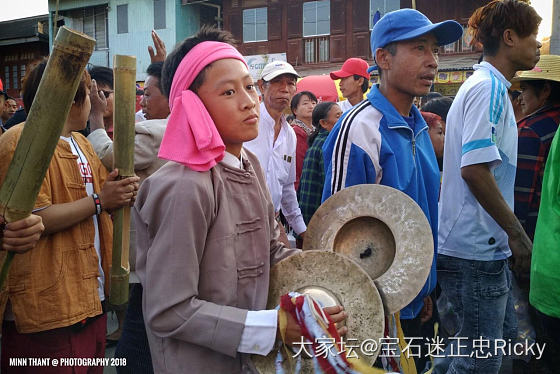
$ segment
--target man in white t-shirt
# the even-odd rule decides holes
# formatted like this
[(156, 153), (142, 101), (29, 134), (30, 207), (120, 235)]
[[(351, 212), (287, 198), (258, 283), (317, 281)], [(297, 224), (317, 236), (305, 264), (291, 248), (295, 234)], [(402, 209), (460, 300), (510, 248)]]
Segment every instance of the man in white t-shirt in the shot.
[(339, 85), (341, 93), (346, 100), (339, 102), (338, 103), (343, 113), (350, 109), (363, 100), (363, 96), (369, 87), (369, 81), (368, 64), (365, 60), (358, 58), (349, 58), (344, 63), (341, 69), (330, 73), (331, 79), (336, 80), (340, 79)]
[[(501, 365), (502, 355), (496, 344), (499, 339), (516, 338), (516, 320), (511, 293), (512, 276), (508, 266), (508, 259), (512, 254), (514, 272), (528, 269), (532, 245), (513, 211), (513, 196), (517, 157), (517, 129), (513, 109), (507, 93), (515, 71), (532, 69), (539, 59), (540, 44), (536, 39), (540, 18), (533, 8), (521, 1), (498, 0), (476, 11), (469, 20), (475, 42), (484, 45), (484, 60), (474, 66), (475, 72), (460, 88), (448, 113), (445, 139), (443, 177), (440, 200), (438, 240), (438, 278), (443, 294), (451, 303), (458, 317), (457, 336), (463, 339), (457, 344), (457, 339), (447, 348), (448, 358), (437, 362), (433, 373), (497, 373)], [(489, 343), (482, 349), (475, 343), (482, 338)]]

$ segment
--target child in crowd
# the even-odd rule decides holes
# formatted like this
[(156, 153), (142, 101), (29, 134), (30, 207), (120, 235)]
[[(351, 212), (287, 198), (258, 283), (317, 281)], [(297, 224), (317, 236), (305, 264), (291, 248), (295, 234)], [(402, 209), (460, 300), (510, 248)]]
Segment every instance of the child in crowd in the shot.
[[(203, 28), (198, 34), (181, 42), (165, 61), (162, 76), (163, 88), (169, 99), (171, 113), (158, 156), (170, 161), (143, 182), (133, 214), (137, 227), (137, 273), (143, 286), (143, 308), (155, 373), (180, 373), (188, 367), (191, 373), (224, 373), (255, 372), (249, 354), (267, 355), (273, 348), (278, 330), (277, 310), (266, 310), (270, 266), (298, 250), (285, 248), (279, 240), (279, 229), (263, 172), (255, 156), (243, 148), (243, 143), (257, 137), (259, 116), (258, 95), (244, 59), (232, 45), (231, 34), (220, 30)], [(287, 323), (285, 343), (300, 341), (301, 332), (295, 321), (291, 318)], [(339, 306), (325, 309), (337, 322), (345, 319), (345, 314)]]

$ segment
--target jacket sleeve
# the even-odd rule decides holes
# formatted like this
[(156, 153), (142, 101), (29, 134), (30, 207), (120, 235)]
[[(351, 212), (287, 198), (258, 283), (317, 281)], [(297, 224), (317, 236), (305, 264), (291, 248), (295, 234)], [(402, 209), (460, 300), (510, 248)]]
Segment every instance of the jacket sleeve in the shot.
[(109, 170), (113, 170), (113, 141), (109, 137), (104, 129), (97, 129), (92, 132), (87, 136), (87, 140), (91, 143), (95, 152), (105, 167)]
[(352, 124), (348, 131), (340, 131), (340, 121), (329, 135), (323, 147), (323, 160), (325, 167), (325, 184), (323, 188), (323, 194), (322, 201), (344, 188), (360, 184), (370, 184), (379, 183), (382, 173), (380, 163), (381, 136), (376, 126), (369, 126), (357, 121)]
[[(220, 353), (235, 357), (243, 333), (247, 310), (216, 304), (198, 298), (199, 267), (207, 240), (207, 234), (214, 212), (215, 205), (211, 183), (201, 183), (201, 178), (191, 175), (189, 179), (177, 173), (173, 179), (167, 172), (162, 179), (150, 178), (143, 183), (133, 215), (137, 226), (137, 265), (136, 270), (144, 287), (143, 298), (143, 310), (147, 326), (154, 335), (161, 338), (173, 338), (209, 348)], [(202, 178), (203, 173), (195, 173)]]

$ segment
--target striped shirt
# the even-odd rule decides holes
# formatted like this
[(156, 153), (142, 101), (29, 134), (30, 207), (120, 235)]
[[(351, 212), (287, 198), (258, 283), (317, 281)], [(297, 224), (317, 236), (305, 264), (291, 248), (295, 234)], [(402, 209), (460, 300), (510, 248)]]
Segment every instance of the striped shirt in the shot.
[(557, 130), (560, 119), (560, 105), (546, 106), (531, 115), (520, 120), (518, 124), (518, 159), (515, 186), (515, 214), (520, 221), (530, 239), (533, 241), (540, 201), (542, 184), (545, 167), (552, 141)]

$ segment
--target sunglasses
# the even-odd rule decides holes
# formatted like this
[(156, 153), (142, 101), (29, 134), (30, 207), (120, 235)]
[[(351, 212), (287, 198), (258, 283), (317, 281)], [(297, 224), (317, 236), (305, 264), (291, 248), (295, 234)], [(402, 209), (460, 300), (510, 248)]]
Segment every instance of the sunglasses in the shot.
[(105, 98), (107, 98), (115, 91), (111, 90), (100, 90), (97, 92), (102, 92), (104, 94)]

